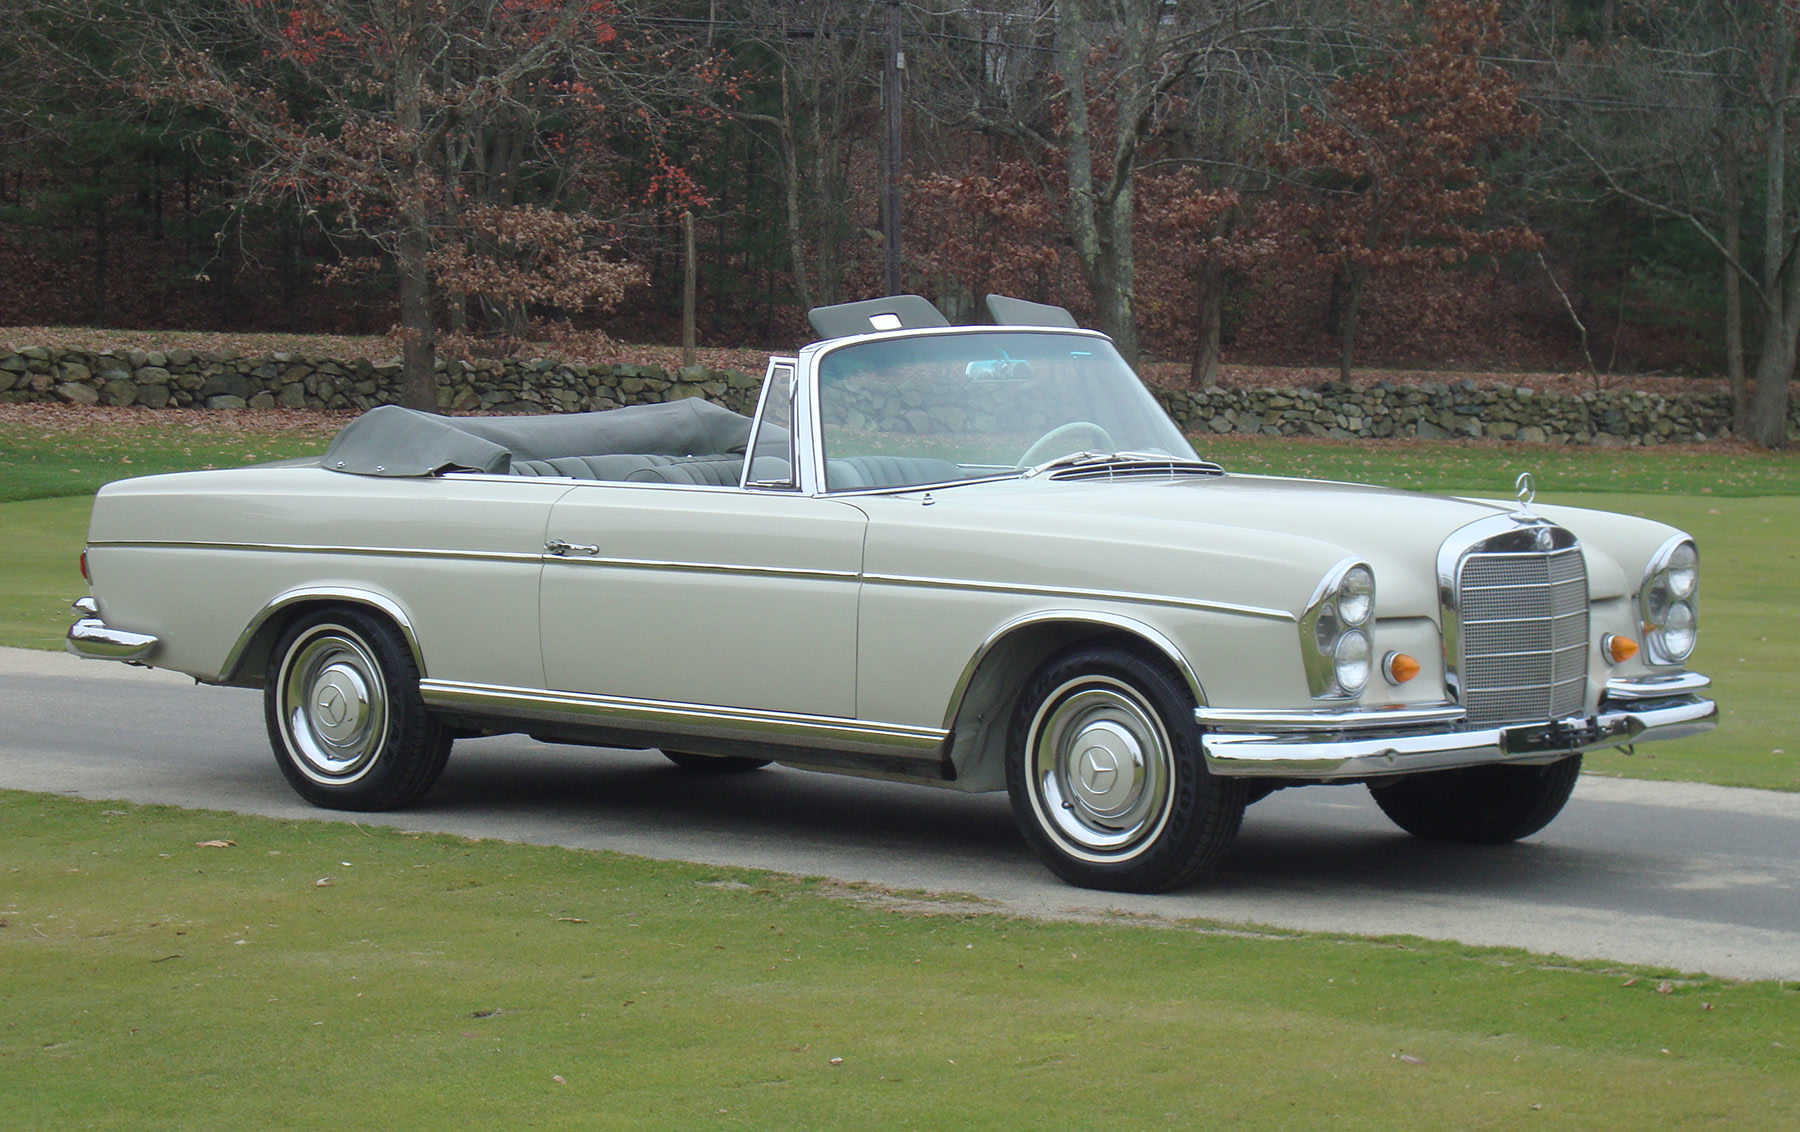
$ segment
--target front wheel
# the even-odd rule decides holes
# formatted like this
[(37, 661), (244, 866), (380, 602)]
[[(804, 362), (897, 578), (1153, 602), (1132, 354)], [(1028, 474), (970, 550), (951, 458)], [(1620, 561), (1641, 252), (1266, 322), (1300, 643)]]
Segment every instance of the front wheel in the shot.
[(1015, 712), (1008, 749), (1007, 780), (1013, 811), (1024, 836), (1051, 871), (1072, 885), (1116, 891), (1157, 892), (1185, 883), (1221, 856), (1237, 833), (1245, 805), (1242, 784), (1208, 773), (1193, 718), (1194, 701), (1183, 681), (1162, 666), (1115, 647), (1080, 647), (1049, 661), (1026, 685)]
[(1576, 754), (1544, 766), (1493, 765), (1410, 775), (1384, 785), (1371, 783), (1370, 791), (1377, 805), (1401, 829), (1423, 839), (1470, 844), (1496, 844), (1514, 841), (1541, 830), (1557, 816), (1574, 790), (1583, 758)]
[(449, 730), (426, 711), (418, 690), (419, 673), (406, 643), (386, 620), (355, 608), (338, 608), (301, 617), (283, 633), (274, 650), (264, 689), (266, 723), (277, 763), (296, 792), (314, 805), (342, 810), (375, 811), (400, 808), (419, 800), (433, 785), (446, 764), (453, 738)]

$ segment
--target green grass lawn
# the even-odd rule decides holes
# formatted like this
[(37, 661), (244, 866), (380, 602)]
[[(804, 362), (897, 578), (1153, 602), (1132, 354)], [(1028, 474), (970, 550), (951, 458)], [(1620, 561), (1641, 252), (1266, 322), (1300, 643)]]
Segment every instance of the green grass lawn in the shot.
[(1800, 1121), (1800, 990), (1403, 939), (1377, 940), (1165, 926), (1028, 922), (923, 900), (895, 909), (871, 894), (798, 878), (388, 830), (0, 793), (0, 1014), (0, 1087), (6, 1127), (155, 1129), (361, 1126), (381, 1128), (1112, 1129), (1615, 1129), (1708, 1125), (1785, 1131)]
[(1686, 495), (1627, 495), (1550, 495), (1544, 501), (1630, 513), (1669, 523), (1692, 533), (1701, 549), (1701, 632), (1691, 667), (1712, 677), (1721, 712), (1720, 727), (1707, 734), (1681, 740), (1643, 744), (1633, 756), (1610, 750), (1587, 755), (1586, 769), (1610, 774), (1800, 791), (1800, 606), (1800, 497), (1706, 499)]
[(70, 602), (88, 592), (78, 561), (86, 538), (91, 502), (87, 496), (0, 503), (0, 584), (0, 646), (58, 649), (71, 621)]
[(37, 425), (0, 421), (0, 502), (92, 494), (100, 486), (115, 479), (166, 472), (243, 465), (321, 453), (343, 422), (342, 415), (170, 412), (141, 411), (129, 414), (94, 415), (93, 425), (74, 429), (65, 415)]
[(1325, 478), (1441, 493), (1511, 498), (1518, 473), (1532, 472), (1540, 497), (1555, 493), (1668, 493), (1693, 496), (1759, 496), (1800, 494), (1800, 450), (1777, 452), (1731, 446), (1610, 449), (1593, 447), (1524, 445), (1481, 442), (1295, 440), (1203, 435), (1191, 438), (1198, 452), (1235, 472)]

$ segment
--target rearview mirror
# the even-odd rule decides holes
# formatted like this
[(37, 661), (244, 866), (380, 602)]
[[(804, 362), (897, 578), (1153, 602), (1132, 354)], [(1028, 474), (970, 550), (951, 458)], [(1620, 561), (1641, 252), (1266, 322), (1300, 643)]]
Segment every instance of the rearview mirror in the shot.
[(1032, 380), (1033, 374), (1030, 362), (1022, 359), (994, 359), (971, 361), (965, 366), (965, 375), (971, 382), (1023, 382)]

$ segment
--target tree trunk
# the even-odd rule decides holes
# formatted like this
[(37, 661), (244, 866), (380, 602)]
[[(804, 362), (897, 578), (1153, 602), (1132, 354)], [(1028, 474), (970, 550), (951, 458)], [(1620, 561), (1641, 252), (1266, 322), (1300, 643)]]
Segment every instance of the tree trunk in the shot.
[(1352, 264), (1347, 270), (1347, 284), (1341, 316), (1340, 339), (1340, 377), (1346, 383), (1350, 382), (1355, 340), (1359, 318), (1360, 307), (1369, 273), (1368, 266), (1361, 264)]
[(107, 282), (111, 252), (111, 220), (109, 203), (104, 199), (100, 199), (95, 206), (93, 270), (90, 279), (91, 286), (90, 325), (105, 327), (110, 320), (107, 297)]
[(1796, 304), (1789, 301), (1783, 310), (1771, 310), (1766, 320), (1761, 352), (1755, 372), (1755, 388), (1743, 434), (1754, 443), (1766, 448), (1776, 449), (1785, 447), (1787, 439), (1787, 414), (1790, 384), (1795, 370), (1797, 336), (1800, 332), (1800, 313), (1793, 310)]
[(1193, 388), (1204, 388), (1216, 381), (1221, 352), (1222, 314), (1225, 272), (1220, 265), (1209, 260), (1201, 264), (1196, 290), (1196, 333), (1190, 373)]
[(402, 403), (410, 408), (428, 411), (438, 410), (435, 365), (435, 328), (431, 307), (431, 282), (427, 260), (433, 244), (426, 184), (431, 143), (424, 138), (424, 81), (417, 53), (411, 49), (399, 53), (392, 82), (395, 116), (410, 147), (401, 157), (397, 210), (400, 227), (396, 249), (399, 311), (403, 341)]
[(697, 365), (696, 291), (697, 259), (693, 217), (690, 210), (684, 210), (681, 216), (684, 254), (683, 260), (682, 315), (681, 335), (682, 367), (690, 368)]
[(1741, 197), (1734, 146), (1726, 144), (1720, 146), (1721, 174), (1725, 189), (1723, 240), (1726, 253), (1724, 274), (1726, 366), (1733, 407), (1733, 433), (1741, 435), (1749, 415), (1749, 393), (1744, 365), (1742, 281), (1739, 274), (1741, 261)]
[(1128, 171), (1122, 184), (1116, 177), (1097, 187), (1094, 175), (1093, 133), (1090, 125), (1085, 66), (1089, 45), (1086, 38), (1088, 15), (1080, 0), (1060, 0), (1054, 48), (1067, 104), (1067, 140), (1065, 164), (1068, 178), (1068, 218), (1073, 247), (1095, 305), (1097, 328), (1110, 336), (1125, 361), (1135, 368), (1138, 360), (1133, 288), (1132, 195)]
[(1129, 183), (1114, 187), (1116, 194), (1102, 213), (1100, 253), (1089, 275), (1089, 283), (1096, 301), (1100, 329), (1110, 336), (1123, 359), (1135, 369), (1139, 361), (1138, 338), (1135, 317), (1135, 268), (1132, 223), (1132, 192)]
[(429, 247), (429, 236), (421, 221), (408, 224), (399, 239), (397, 259), (399, 278), (399, 309), (403, 339), (402, 403), (410, 408), (434, 412), (438, 409), (435, 367), (435, 328), (431, 314), (429, 274), (425, 262)]
[(1763, 297), (1765, 320), (1762, 352), (1756, 368), (1756, 383), (1743, 435), (1765, 448), (1783, 448), (1786, 444), (1789, 386), (1795, 367), (1796, 336), (1800, 329), (1800, 273), (1787, 246), (1785, 173), (1789, 114), (1786, 105), (1791, 43), (1784, 43), (1772, 62), (1769, 90), (1782, 92), (1782, 98), (1771, 102), (1765, 125), (1764, 183), (1765, 199), (1763, 243), (1764, 273)]
[(782, 153), (782, 173), (789, 254), (796, 293), (802, 307), (810, 310), (814, 305), (807, 274), (805, 240), (800, 198), (800, 172), (786, 68), (781, 75), (782, 108), (778, 130)]

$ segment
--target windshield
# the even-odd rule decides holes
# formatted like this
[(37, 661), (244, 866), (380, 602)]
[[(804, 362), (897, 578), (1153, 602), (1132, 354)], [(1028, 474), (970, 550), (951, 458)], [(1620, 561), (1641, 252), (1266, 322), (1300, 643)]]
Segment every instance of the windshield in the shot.
[(828, 490), (912, 486), (1012, 474), (1073, 453), (1135, 453), (1191, 460), (1197, 457), (1176, 427), (1107, 340), (1085, 335), (999, 330), (988, 332), (912, 336), (854, 344), (831, 350), (820, 360), (818, 397)]

